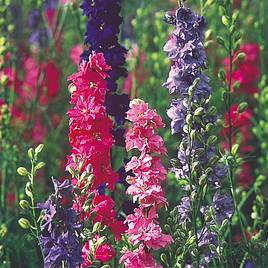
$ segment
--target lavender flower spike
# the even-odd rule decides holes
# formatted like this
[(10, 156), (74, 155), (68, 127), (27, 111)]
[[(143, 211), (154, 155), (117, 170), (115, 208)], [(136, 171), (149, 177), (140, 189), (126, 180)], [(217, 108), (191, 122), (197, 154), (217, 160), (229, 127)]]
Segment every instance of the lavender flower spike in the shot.
[[(171, 120), (171, 132), (178, 137), (180, 141), (178, 153), (178, 158), (172, 162), (173, 168), (171, 169), (179, 180), (186, 181), (185, 192), (178, 207), (179, 219), (182, 228), (193, 231), (197, 239), (196, 249), (198, 250), (200, 267), (206, 266), (213, 258), (217, 258), (217, 254), (209, 250), (209, 245), (216, 245), (216, 233), (210, 229), (211, 221), (211, 216), (205, 217), (205, 220), (201, 220), (203, 226), (198, 226), (194, 223), (203, 218), (204, 207), (208, 212), (212, 211), (216, 220), (213, 224), (221, 225), (224, 220), (232, 218), (233, 210), (233, 205), (231, 199), (227, 194), (223, 194), (218, 190), (221, 186), (223, 181), (227, 176), (227, 170), (224, 164), (218, 160), (220, 160), (215, 143), (217, 137), (210, 134), (210, 130), (216, 126), (216, 108), (210, 106), (210, 99), (212, 90), (209, 84), (209, 79), (203, 72), (207, 65), (206, 55), (203, 43), (204, 41), (204, 32), (206, 25), (205, 19), (184, 6), (180, 3), (180, 7), (176, 10), (175, 14), (169, 12), (166, 16), (166, 21), (174, 26), (175, 28), (170, 38), (164, 46), (164, 50), (172, 63), (167, 81), (163, 84), (176, 99), (172, 100), (170, 107), (167, 111), (167, 114)], [(207, 198), (205, 198), (205, 194), (210, 196), (213, 200), (212, 204), (207, 204)]]

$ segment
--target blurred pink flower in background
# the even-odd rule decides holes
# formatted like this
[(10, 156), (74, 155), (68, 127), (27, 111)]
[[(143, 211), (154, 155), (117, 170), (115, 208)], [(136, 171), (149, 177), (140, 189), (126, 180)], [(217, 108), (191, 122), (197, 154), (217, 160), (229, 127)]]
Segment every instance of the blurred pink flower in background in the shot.
[(78, 45), (73, 46), (70, 51), (70, 55), (69, 53), (70, 58), (75, 65), (78, 65), (80, 61), (80, 55), (82, 54), (83, 50), (83, 46), (78, 44)]
[(144, 66), (144, 64), (146, 60), (146, 54), (142, 51), (141, 51), (137, 45), (134, 45), (131, 51), (130, 49), (127, 56), (127, 60), (130, 61), (137, 60), (137, 62), (135, 65), (135, 69), (130, 71), (128, 74), (128, 76), (125, 80), (122, 89), (123, 92), (134, 98), (138, 97), (138, 93), (137, 90), (144, 82), (148, 76), (148, 72), (146, 70)]
[(32, 138), (34, 142), (38, 143), (43, 142), (47, 134), (47, 128), (42, 124), (41, 117), (39, 116), (37, 116), (35, 120), (35, 121), (32, 133)]

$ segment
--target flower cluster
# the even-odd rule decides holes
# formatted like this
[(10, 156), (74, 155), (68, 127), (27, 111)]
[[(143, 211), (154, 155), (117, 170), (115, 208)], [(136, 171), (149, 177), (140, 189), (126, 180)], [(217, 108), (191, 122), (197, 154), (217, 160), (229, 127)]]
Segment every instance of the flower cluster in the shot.
[[(209, 244), (213, 244), (215, 233), (211, 232), (210, 227), (210, 222), (205, 223), (198, 231), (193, 221), (197, 221), (196, 216), (196, 211), (207, 214), (210, 209), (204, 209), (206, 201), (202, 199), (204, 187), (211, 186), (211, 192), (214, 193), (213, 202), (210, 206), (214, 214), (217, 223), (221, 224), (224, 219), (229, 219), (232, 215), (232, 202), (229, 196), (222, 193), (219, 189), (223, 179), (226, 177), (227, 170), (224, 164), (220, 163), (215, 144), (217, 137), (208, 135), (210, 131), (216, 124), (216, 108), (210, 106), (211, 89), (209, 85), (209, 79), (202, 71), (206, 66), (206, 55), (203, 44), (204, 38), (204, 32), (206, 24), (204, 18), (193, 12), (188, 8), (181, 6), (175, 14), (169, 13), (166, 16), (166, 21), (176, 27), (167, 43), (165, 44), (164, 49), (172, 63), (168, 79), (164, 86), (169, 90), (170, 94), (175, 94), (178, 98), (171, 101), (171, 105), (167, 113), (171, 120), (171, 129), (173, 134), (178, 136), (180, 140), (178, 158), (172, 161), (173, 168), (172, 169), (178, 179), (183, 179), (187, 181), (190, 186), (185, 188), (185, 195), (181, 200), (178, 210), (181, 214), (180, 219), (181, 223), (193, 224), (193, 231), (197, 236), (199, 249), (204, 253), (201, 262), (204, 264), (211, 261), (211, 257), (215, 256), (218, 253), (212, 252), (208, 253), (206, 249)], [(201, 202), (196, 200), (201, 198)]]
[(113, 143), (113, 139), (111, 133), (112, 125), (112, 121), (106, 114), (106, 110), (104, 105), (107, 89), (107, 85), (105, 78), (109, 75), (105, 72), (111, 68), (105, 62), (103, 54), (97, 54), (93, 53), (89, 58), (88, 62), (84, 61), (80, 64), (78, 72), (72, 75), (67, 79), (71, 82), (70, 89), (72, 94), (70, 103), (74, 106), (68, 112), (70, 120), (70, 131), (69, 138), (72, 149), (72, 155), (68, 157), (68, 162), (67, 169), (70, 168), (77, 170), (74, 159), (77, 159), (79, 163), (82, 163), (81, 173), (91, 167), (94, 176), (94, 180), (92, 185), (92, 189), (96, 189), (103, 184), (107, 185), (111, 191), (118, 178), (118, 176), (112, 169), (110, 161), (110, 150)]
[[(81, 220), (86, 220), (93, 219), (94, 223), (98, 222), (109, 227), (117, 240), (121, 240), (121, 234), (126, 230), (123, 222), (116, 219), (115, 205), (113, 199), (108, 196), (102, 195), (99, 190), (102, 186), (106, 186), (112, 191), (119, 178), (117, 173), (113, 171), (110, 160), (110, 152), (113, 142), (111, 131), (112, 129), (112, 121), (107, 115), (104, 103), (107, 90), (107, 71), (111, 69), (106, 63), (102, 53), (94, 53), (89, 57), (89, 61), (82, 61), (77, 72), (69, 77), (69, 81), (71, 81), (70, 90), (72, 95), (70, 103), (74, 106), (68, 112), (70, 120), (70, 129), (69, 138), (72, 149), (72, 153), (68, 158), (68, 162), (66, 168), (73, 176), (72, 183), (79, 188), (83, 195), (78, 197), (74, 206), (79, 213)], [(84, 245), (84, 251), (87, 251), (88, 245)]]
[[(260, 74), (258, 66), (260, 49), (258, 44), (243, 44), (237, 54), (244, 53), (244, 59), (240, 61), (236, 61), (236, 69), (231, 73), (232, 90), (250, 100), (251, 96), (259, 91), (256, 85)], [(232, 143), (239, 143), (241, 156), (245, 157), (246, 155), (254, 150), (252, 143), (252, 132), (251, 134), (253, 111), (255, 105), (253, 102), (249, 102), (249, 107), (240, 113), (238, 104), (233, 104), (230, 109), (231, 113)], [(252, 169), (253, 164), (246, 162), (241, 165), (241, 171), (239, 177), (239, 183), (241, 186), (246, 188), (250, 186), (254, 180)], [(222, 136), (227, 137), (230, 129), (228, 115), (229, 114), (225, 113), (225, 121), (224, 128), (222, 131)], [(229, 59), (225, 59), (224, 63), (227, 74), (227, 81), (230, 81)], [(234, 89), (236, 83), (239, 83), (239, 89)], [(223, 147), (228, 150), (226, 143), (223, 141)]]
[(149, 252), (155, 250), (168, 246), (173, 241), (170, 235), (163, 234), (160, 226), (157, 222), (158, 215), (157, 210), (167, 204), (164, 192), (160, 184), (166, 179), (166, 171), (161, 162), (160, 155), (167, 152), (162, 139), (155, 131), (159, 128), (164, 127), (161, 117), (157, 114), (155, 110), (149, 109), (148, 105), (141, 100), (135, 99), (130, 103), (130, 109), (127, 113), (127, 119), (132, 122), (132, 126), (128, 131), (126, 135), (126, 145), (127, 151), (137, 149), (141, 152), (139, 157), (133, 156), (130, 161), (126, 166), (126, 171), (132, 170), (134, 176), (128, 176), (127, 181), (130, 185), (126, 192), (133, 197), (133, 202), (139, 202), (139, 207), (134, 209), (134, 213), (127, 216), (126, 221), (128, 224), (128, 229), (126, 232), (129, 236), (129, 240), (133, 246), (139, 246), (135, 251), (123, 251), (124, 255), (122, 256), (121, 261), (126, 267), (162, 267), (155, 263)]
[(110, 0), (106, 1), (98, 0), (84, 0), (82, 4), (83, 14), (88, 17), (87, 28), (85, 42), (89, 45), (89, 49), (82, 54), (82, 59), (87, 60), (89, 54), (90, 54), (94, 51), (103, 53), (106, 60), (107, 64), (111, 66), (111, 70), (109, 70), (108, 87), (109, 91), (115, 91), (117, 87), (116, 82), (117, 79), (122, 76), (126, 76), (127, 72), (123, 66), (125, 62), (125, 55), (127, 51), (125, 48), (118, 43), (118, 39), (119, 27), (122, 22), (122, 17), (118, 16), (121, 9), (120, 2), (119, 0)]
[[(107, 243), (104, 243), (96, 248), (94, 255), (94, 259), (97, 260), (98, 260), (104, 263), (108, 261), (114, 257), (115, 255), (115, 251), (113, 247)], [(88, 266), (89, 268), (92, 263), (88, 258), (89, 254), (91, 254), (92, 248), (91, 241), (87, 241), (82, 250), (83, 254), (82, 256), (84, 260), (82, 267), (87, 268)]]
[[(10, 112), (12, 115), (12, 124), (17, 125), (23, 125), (27, 121), (33, 121), (33, 127), (32, 131), (26, 130), (23, 134), (24, 138), (27, 139), (31, 138), (35, 142), (42, 142), (44, 139), (47, 132), (47, 128), (42, 122), (42, 115), (39, 110), (35, 114), (34, 118), (30, 117), (32, 116), (27, 109), (27, 103), (32, 102), (32, 103), (37, 102), (42, 107), (47, 106), (52, 102), (53, 102), (58, 95), (60, 90), (60, 71), (54, 60), (49, 60), (45, 62), (38, 63), (35, 58), (28, 55), (23, 55), (20, 68), (24, 73), (23, 79), (21, 79), (16, 71), (12, 67), (7, 67), (0, 71), (0, 79), (8, 79), (8, 87), (12, 88), (13, 86), (18, 98), (15, 99), (15, 104)], [(6, 61), (10, 63), (11, 57), (10, 52), (6, 57)], [(56, 113), (51, 114), (54, 120), (60, 117)]]
[(77, 215), (75, 211), (72, 207), (73, 201), (73, 186), (70, 180), (63, 180), (61, 183), (53, 178), (55, 193), (50, 196), (45, 203), (38, 204), (38, 208), (42, 209), (43, 218), (41, 228), (41, 234), (39, 238), (41, 245), (41, 247), (45, 257), (44, 262), (44, 267), (60, 267), (64, 263), (67, 267), (74, 268), (83, 262), (82, 255), (82, 249), (79, 243), (78, 235), (81, 225), (79, 224)]
[(118, 39), (119, 28), (123, 18), (119, 14), (121, 9), (120, 0), (109, 0), (105, 1), (101, 0), (84, 0), (81, 6), (84, 15), (88, 16), (87, 29), (85, 39), (85, 43), (88, 44), (88, 49), (81, 55), (81, 59), (88, 60), (88, 55), (95, 51), (103, 54), (107, 63), (111, 68), (108, 72), (109, 76), (106, 77), (108, 84), (109, 93), (106, 97), (106, 101), (107, 113), (115, 118), (115, 125), (113, 131), (116, 146), (125, 146), (124, 138), (123, 138), (125, 131), (121, 126), (125, 123), (125, 118), (129, 105), (129, 98), (127, 94), (119, 94), (115, 93), (117, 86), (117, 80), (121, 77), (127, 76), (127, 71), (123, 66), (125, 63), (125, 58), (127, 51), (124, 47), (119, 44)]

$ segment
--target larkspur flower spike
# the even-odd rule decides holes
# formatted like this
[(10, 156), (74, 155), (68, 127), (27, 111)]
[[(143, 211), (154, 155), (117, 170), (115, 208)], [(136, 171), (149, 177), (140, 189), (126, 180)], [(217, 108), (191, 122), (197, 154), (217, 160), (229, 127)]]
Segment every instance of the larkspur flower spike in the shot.
[[(180, 214), (180, 222), (183, 223), (187, 222), (194, 233), (198, 240), (198, 247), (203, 249), (214, 242), (215, 233), (210, 230), (211, 222), (204, 222), (204, 226), (197, 228), (193, 223), (197, 221), (199, 216), (192, 216), (192, 212), (193, 206), (198, 206), (197, 210), (203, 214), (207, 214), (211, 206), (217, 220), (217, 224), (221, 224), (224, 219), (230, 220), (233, 211), (231, 198), (217, 190), (223, 184), (222, 182), (226, 176), (226, 168), (223, 163), (219, 162), (219, 156), (216, 147), (216, 136), (210, 136), (210, 130), (212, 126), (216, 126), (216, 108), (210, 105), (211, 91), (208, 78), (203, 71), (206, 67), (206, 55), (204, 47), (204, 34), (206, 23), (204, 17), (195, 13), (189, 8), (184, 7), (183, 1), (179, 1), (179, 7), (176, 12), (176, 18), (173, 20), (175, 29), (170, 38), (165, 45), (164, 49), (172, 63), (167, 81), (164, 85), (169, 91), (169, 93), (176, 96), (167, 112), (168, 117), (171, 119), (171, 130), (173, 135), (176, 134), (180, 142), (177, 161), (173, 162), (173, 171), (178, 180), (184, 179), (188, 182), (189, 189), (185, 188), (185, 194), (178, 207)], [(207, 203), (205, 199), (195, 204), (195, 197), (201, 196), (204, 189), (204, 185), (211, 188), (211, 192), (214, 196), (213, 205)], [(211, 261), (212, 257), (218, 257), (213, 252), (203, 253), (201, 260), (201, 264)], [(206, 235), (204, 239), (198, 234), (206, 232)]]

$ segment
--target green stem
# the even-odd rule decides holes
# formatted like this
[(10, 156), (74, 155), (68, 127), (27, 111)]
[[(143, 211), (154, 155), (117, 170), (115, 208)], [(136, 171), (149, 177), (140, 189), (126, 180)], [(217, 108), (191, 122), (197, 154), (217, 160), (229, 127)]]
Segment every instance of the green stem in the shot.
[(200, 13), (203, 17), (204, 11), (204, 0), (200, 0)]
[(61, 35), (65, 21), (66, 17), (67, 17), (68, 9), (69, 5), (67, 5), (63, 7), (63, 11), (60, 21), (59, 25), (56, 30), (57, 30), (55, 34), (55, 36), (54, 41), (56, 45), (57, 43), (57, 42)]
[[(186, 152), (186, 156), (188, 167), (189, 173), (189, 177), (191, 192), (195, 191), (194, 190), (193, 186), (194, 184), (192, 170), (192, 166), (193, 158), (191, 157), (192, 153), (192, 149), (193, 141), (192, 141), (190, 133), (191, 133), (191, 123), (189, 124), (188, 125), (187, 131), (189, 147), (190, 152), (189, 153), (189, 157), (187, 157), (187, 153)], [(193, 220), (194, 224), (193, 229), (195, 237), (195, 241), (197, 252), (197, 262), (198, 266), (197, 267), (199, 268), (200, 264), (199, 248), (198, 243), (198, 234), (197, 223), (197, 219), (199, 208), (198, 209), (199, 203), (199, 199), (196, 205), (196, 203), (194, 199), (191, 203), (191, 205), (193, 213)], [(187, 114), (188, 116), (191, 112), (191, 98), (189, 95), (188, 99), (187, 108)]]
[(1, 174), (2, 178), (1, 187), (1, 207), (3, 215), (3, 218), (5, 218), (5, 214), (6, 210), (5, 212), (6, 204), (6, 188), (5, 190), (6, 186), (6, 161), (4, 161), (2, 165), (2, 169)]
[(78, 8), (75, 12), (76, 21), (78, 30), (79, 30), (79, 35), (81, 36), (79, 36), (82, 41), (83, 39), (84, 34), (81, 28), (81, 22), (80, 18), (81, 16), (79, 10), (78, 12)]
[(248, 252), (246, 252), (239, 267), (239, 268), (243, 268), (248, 256)]
[(35, 166), (35, 160), (31, 160), (31, 169), (30, 180), (32, 188), (32, 194), (30, 198), (31, 200), (31, 205), (33, 221), (34, 221), (35, 233), (36, 238), (38, 241), (38, 242), (41, 252), (43, 260), (45, 259), (43, 251), (41, 247), (41, 242), (39, 238), (40, 230), (41, 232), (40, 227), (37, 222), (36, 215), (36, 208), (34, 196), (34, 184)]
[[(233, 34), (229, 33), (229, 74), (228, 93), (227, 91), (228, 96), (227, 101), (228, 119), (228, 123), (229, 129), (228, 135), (229, 151), (231, 155), (231, 153), (233, 144), (232, 143), (233, 127), (232, 127), (231, 106), (232, 83), (233, 62), (233, 51), (232, 46), (233, 44), (232, 39), (232, 35)], [(232, 164), (228, 163), (228, 175), (231, 187), (231, 192), (234, 203), (236, 213), (239, 220), (240, 227), (242, 232), (243, 239), (246, 244), (248, 243), (246, 237), (246, 235), (243, 223), (239, 212), (236, 195), (235, 190), (235, 185), (234, 180), (233, 169)], [(231, 18), (232, 10), (232, 6), (230, 1), (230, 16)]]

